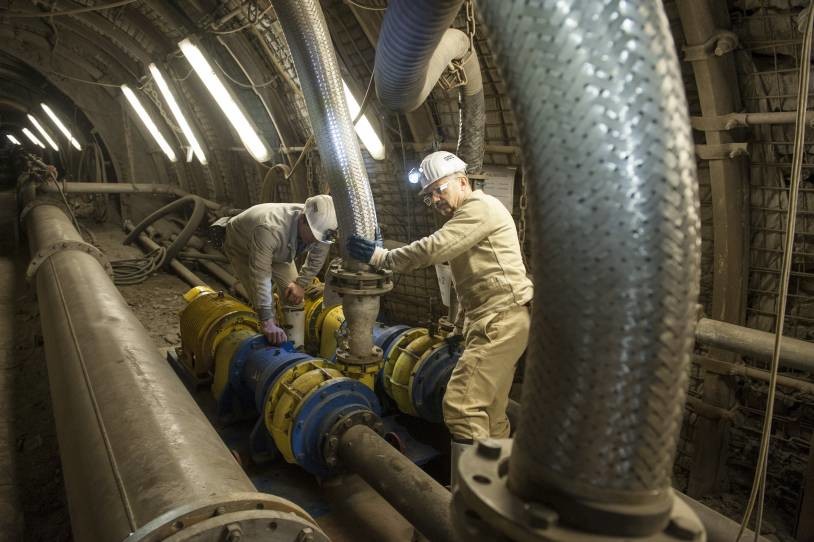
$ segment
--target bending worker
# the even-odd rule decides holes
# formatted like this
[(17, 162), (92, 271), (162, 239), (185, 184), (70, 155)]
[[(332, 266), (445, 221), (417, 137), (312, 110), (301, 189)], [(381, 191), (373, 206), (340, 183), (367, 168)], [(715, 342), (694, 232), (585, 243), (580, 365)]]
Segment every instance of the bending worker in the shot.
[(376, 242), (352, 235), (347, 242), (350, 256), (379, 268), (387, 268), (397, 272), (405, 272), (448, 261), (459, 300), (459, 309), (453, 333), (463, 334), (464, 350), (451, 375), (443, 401), (444, 418), (453, 438), (453, 466), (463, 448), (479, 439), (508, 437), (510, 430), (506, 409), (516, 364), (527, 344), (530, 321), (528, 305), (533, 295), (533, 285), (527, 277), (513, 217), (499, 200), (479, 190), (472, 190), (465, 172), (466, 164), (453, 153), (439, 151), (428, 155), (422, 162), (419, 172), (424, 202), (449, 220), (433, 234), (398, 249), (388, 250), (378, 246)]
[[(305, 204), (268, 203), (256, 205), (231, 218), (226, 227), (223, 247), (261, 322), (261, 330), (271, 345), (279, 345), (287, 339), (286, 334), (277, 321), (272, 290), (273, 284), (277, 284), (284, 304), (296, 306), (302, 303), (304, 296), (304, 289), (321, 269), (327, 257), (330, 245), (336, 237), (337, 221), (332, 198), (326, 194), (307, 198)], [(303, 252), (307, 252), (306, 260), (298, 273), (293, 260)]]

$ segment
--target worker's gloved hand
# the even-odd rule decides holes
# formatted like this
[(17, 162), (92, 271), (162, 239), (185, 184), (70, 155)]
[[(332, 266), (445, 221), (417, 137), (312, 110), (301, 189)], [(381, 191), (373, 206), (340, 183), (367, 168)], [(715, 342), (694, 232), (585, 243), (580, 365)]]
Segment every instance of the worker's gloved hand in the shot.
[(304, 294), (304, 288), (295, 282), (288, 283), (288, 285), (284, 293), (284, 297), (289, 304), (294, 305), (298, 305), (303, 302)]
[(282, 328), (278, 326), (274, 320), (265, 320), (261, 322), (261, 331), (269, 343), (273, 346), (278, 346), (287, 340), (286, 332)]
[(355, 234), (351, 234), (347, 242), (347, 246), (348, 254), (355, 259), (372, 265), (379, 268), (383, 265), (387, 250), (381, 247), (381, 237), (378, 233), (379, 240), (370, 240)]

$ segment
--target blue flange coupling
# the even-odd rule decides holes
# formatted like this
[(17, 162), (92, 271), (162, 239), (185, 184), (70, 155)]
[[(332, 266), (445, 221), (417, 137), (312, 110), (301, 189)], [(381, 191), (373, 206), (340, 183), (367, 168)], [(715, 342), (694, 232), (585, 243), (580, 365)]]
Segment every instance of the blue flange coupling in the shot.
[(363, 384), (351, 378), (342, 377), (330, 379), (313, 388), (301, 402), (294, 414), (293, 428), (290, 439), (292, 452), (297, 462), (307, 471), (319, 477), (325, 477), (337, 471), (336, 457), (330, 453), (332, 441), (334, 450), (343, 429), (361, 423), (381, 431), (381, 407), (378, 399), (372, 390)]
[(427, 357), (417, 363), (413, 369), (410, 381), (410, 398), (415, 410), (421, 418), (431, 422), (443, 422), (443, 397), (452, 372), (461, 354), (461, 349), (457, 346), (451, 346), (446, 343), (440, 343)]

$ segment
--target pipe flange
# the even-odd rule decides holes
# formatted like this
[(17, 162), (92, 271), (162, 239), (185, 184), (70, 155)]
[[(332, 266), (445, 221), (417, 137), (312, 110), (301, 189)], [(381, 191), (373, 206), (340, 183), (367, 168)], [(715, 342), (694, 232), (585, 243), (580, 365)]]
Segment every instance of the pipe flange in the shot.
[(330, 264), (328, 272), (331, 277), (331, 288), (340, 295), (351, 295), (372, 296), (383, 295), (393, 289), (392, 271), (384, 269), (369, 271), (353, 271), (345, 268), (341, 259), (337, 259)]
[(353, 366), (376, 366), (377, 368), (383, 363), (383, 352), (381, 348), (374, 345), (369, 353), (365, 355), (354, 355), (346, 348), (341, 346), (336, 349), (336, 363), (340, 365)]
[(339, 463), (338, 451), (339, 447), (339, 443), (343, 434), (349, 429), (357, 425), (364, 425), (369, 427), (380, 435), (384, 436), (384, 425), (380, 417), (373, 412), (368, 410), (357, 410), (357, 411), (341, 416), (326, 433), (323, 446), (323, 456), (326, 464), (332, 468), (336, 467)]
[[(629, 540), (631, 537), (617, 537), (589, 532), (561, 523), (558, 513), (552, 508), (540, 502), (524, 500), (510, 491), (508, 485), (509, 460), (513, 443), (513, 439), (485, 439), (462, 453), (457, 465), (458, 483), (453, 489), (453, 522), (460, 537), (475, 541), (500, 540), (568, 542), (575, 541), (601, 542)], [(648, 536), (636, 537), (642, 542), (705, 542), (706, 536), (703, 526), (694, 512), (671, 492), (672, 506), (668, 520), (662, 530)]]
[(54, 198), (43, 197), (35, 199), (26, 204), (20, 213), (18, 222), (23, 223), (27, 215), (36, 207), (43, 205), (51, 205), (59, 208), (65, 212), (67, 216), (71, 217), (71, 211), (65, 204), (63, 201)]
[(113, 270), (111, 264), (100, 250), (94, 246), (84, 241), (68, 240), (58, 242), (38, 251), (32, 258), (26, 271), (26, 280), (31, 281), (35, 276), (40, 266), (49, 258), (55, 254), (65, 250), (73, 250), (87, 253), (97, 259), (109, 276), (113, 276)]
[[(297, 505), (273, 495), (260, 493), (235, 493), (188, 504), (169, 511), (147, 523), (126, 538), (124, 542), (144, 542), (171, 541), (178, 542), (190, 540), (200, 541), (245, 540), (261, 540), (260, 534), (267, 536), (273, 531), (274, 539), (295, 541), (310, 540), (314, 542), (327, 542), (328, 538), (313, 522), (309, 515)], [(230, 535), (240, 532), (240, 537)]]

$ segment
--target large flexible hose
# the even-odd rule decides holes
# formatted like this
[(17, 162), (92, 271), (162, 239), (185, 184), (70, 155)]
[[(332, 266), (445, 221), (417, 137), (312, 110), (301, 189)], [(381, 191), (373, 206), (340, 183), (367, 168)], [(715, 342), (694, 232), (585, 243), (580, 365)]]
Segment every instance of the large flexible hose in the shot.
[[(340, 228), (344, 237), (354, 233), (368, 239), (374, 239), (377, 222), (375, 208), (366, 170), (345, 99), (339, 68), (321, 7), (317, 0), (274, 0), (273, 4), (291, 52), (302, 89), (321, 159), (333, 196)], [(344, 246), (340, 246), (340, 251), (344, 253)]]
[[(374, 70), (377, 94), (382, 104), (389, 109), (398, 112), (410, 112), (419, 107), (426, 99), (451, 61), (464, 58), (470, 47), (469, 37), (459, 30), (450, 28), (464, 0), (392, 0), (388, 6), (377, 45)], [(485, 103), (478, 54), (473, 50), (463, 67), (467, 82), (460, 90), (460, 114), (459, 137), (457, 153), (468, 165), (469, 172), (479, 171), (482, 167), (485, 130)]]
[(135, 241), (142, 232), (157, 220), (190, 203), (194, 206), (190, 217), (171, 245), (167, 248), (163, 263), (168, 267), (172, 259), (176, 258), (200, 225), (205, 215), (206, 208), (201, 198), (193, 195), (188, 195), (173, 201), (150, 214), (132, 229), (123, 242), (126, 245)]
[(529, 175), (535, 264), (535, 303), (520, 421), (510, 462), (509, 485), (513, 492), (527, 499), (546, 501), (558, 510), (563, 521), (597, 530), (603, 504), (628, 505), (647, 503), (654, 509), (669, 506), (671, 471), (683, 413), (699, 283), (699, 221), (695, 165), (683, 86), (668, 22), (660, 1), (620, 2), (518, 0), (479, 3), (517, 110)]

